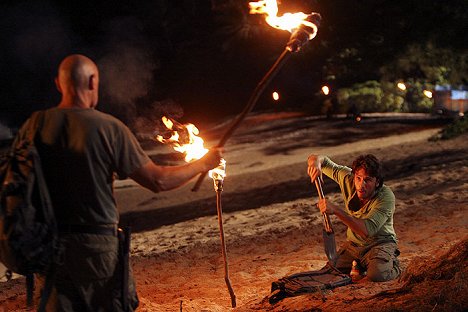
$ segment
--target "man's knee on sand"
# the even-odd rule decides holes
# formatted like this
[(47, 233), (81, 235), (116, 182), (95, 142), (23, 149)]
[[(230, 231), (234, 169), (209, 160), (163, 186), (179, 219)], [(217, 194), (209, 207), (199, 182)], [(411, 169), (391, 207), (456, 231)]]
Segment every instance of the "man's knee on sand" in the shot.
[(370, 281), (377, 282), (383, 282), (387, 281), (392, 280), (398, 277), (400, 273), (400, 269), (397, 260), (379, 259), (374, 259), (369, 265), (367, 269), (367, 276)]
[(388, 243), (386, 244), (378, 245), (373, 248), (365, 255), (364, 260), (366, 262), (368, 279), (375, 282), (379, 282), (388, 281), (394, 279), (398, 277), (401, 271), (399, 267), (399, 263), (398, 259), (399, 251), (395, 243)]

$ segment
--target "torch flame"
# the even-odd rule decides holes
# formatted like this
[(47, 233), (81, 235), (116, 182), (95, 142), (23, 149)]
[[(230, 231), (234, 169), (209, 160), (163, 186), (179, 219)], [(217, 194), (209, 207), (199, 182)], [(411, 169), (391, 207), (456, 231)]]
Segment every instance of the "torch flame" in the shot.
[(223, 181), (226, 176), (226, 162), (222, 157), (220, 160), (220, 164), (215, 168), (209, 171), (209, 177), (215, 180)]
[(278, 29), (286, 30), (292, 33), (296, 29), (302, 25), (306, 26), (311, 28), (313, 30), (308, 32), (308, 40), (312, 39), (316, 36), (318, 28), (315, 24), (306, 19), (310, 16), (302, 12), (292, 13), (286, 13), (281, 16), (277, 16), (278, 12), (278, 6), (276, 0), (264, 0), (260, 1), (254, 2), (249, 2), (250, 14), (266, 14), (266, 22), (271, 26)]
[[(187, 124), (181, 124), (163, 116), (162, 121), (167, 129), (171, 130), (170, 137), (166, 139), (161, 135), (157, 135), (155, 139), (162, 143), (171, 145), (174, 150), (185, 154), (185, 161), (188, 162), (199, 159), (205, 155), (208, 151), (204, 146), (204, 140), (198, 136), (199, 132), (198, 128), (194, 125), (189, 123)], [(219, 181), (223, 181), (226, 175), (226, 161), (221, 157), (220, 163), (217, 167), (209, 171), (209, 176), (215, 180)]]
[(204, 146), (204, 140), (198, 136), (199, 132), (198, 128), (192, 124), (180, 124), (164, 116), (163, 115), (162, 120), (167, 129), (172, 130), (170, 137), (166, 139), (162, 135), (157, 135), (156, 138), (159, 141), (165, 144), (169, 144), (177, 151), (185, 154), (185, 161), (189, 162), (193, 160), (199, 159), (205, 155), (209, 151)]

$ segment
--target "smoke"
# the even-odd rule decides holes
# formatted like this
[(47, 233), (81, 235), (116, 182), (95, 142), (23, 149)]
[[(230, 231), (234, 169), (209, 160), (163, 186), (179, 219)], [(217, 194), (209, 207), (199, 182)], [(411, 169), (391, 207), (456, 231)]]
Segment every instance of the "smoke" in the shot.
[[(76, 5), (70, 8), (45, 1), (28, 0), (0, 7), (0, 38), (2, 42), (0, 70), (3, 74), (2, 83), (8, 93), (4, 97), (4, 109), (2, 115), (7, 118), (16, 118), (21, 122), (35, 110), (42, 109), (56, 105), (60, 97), (53, 82), (59, 62), (67, 55), (75, 53), (82, 53), (94, 59), (99, 67), (101, 76), (99, 109), (115, 115), (126, 121), (131, 120), (137, 113), (137, 102), (151, 94), (154, 87), (154, 72), (159, 66), (158, 58), (153, 56), (155, 49), (145, 35), (142, 22), (135, 16), (120, 17), (109, 17), (98, 20), (92, 19), (93, 11), (89, 11), (90, 15), (78, 20), (74, 14), (81, 14), (87, 10)], [(92, 21), (96, 24), (91, 27), (87, 21)], [(144, 99), (151, 104), (152, 99)]]
[[(168, 26), (160, 16), (169, 14), (169, 9), (179, 12), (179, 8), (185, 5), (173, 5), (165, 2), (159, 6), (154, 4), (140, 7), (117, 5), (113, 8), (103, 1), (65, 3), (47, 0), (23, 0), (0, 5), (0, 39), (2, 43), (0, 67), (3, 91), (2, 117), (7, 125), (18, 126), (35, 110), (56, 106), (61, 98), (55, 87), (54, 80), (60, 61), (69, 54), (80, 53), (88, 56), (96, 62), (100, 71), (100, 96), (98, 109), (111, 114), (121, 119), (130, 126), (142, 123), (135, 118), (144, 119), (148, 116), (156, 116), (160, 119), (160, 113), (177, 111), (175, 118), (182, 112), (182, 108), (174, 101), (167, 99), (171, 86), (176, 84), (174, 77), (181, 74), (176, 71), (166, 73), (162, 76), (155, 76), (159, 70), (170, 68), (167, 64), (171, 62), (173, 57), (173, 49), (168, 47), (168, 35), (186, 24), (178, 15), (176, 20)], [(179, 100), (182, 93), (177, 85), (173, 95)], [(164, 69), (160, 63), (161, 57), (164, 61)]]
[(106, 110), (117, 111), (125, 116), (127, 120), (134, 118), (137, 110), (136, 103), (141, 99), (149, 95), (154, 87), (154, 71), (159, 67), (159, 63), (141, 30), (141, 26), (139, 20), (133, 17), (129, 17), (111, 21), (106, 27), (105, 43), (103, 50), (107, 52), (97, 61), (101, 76), (101, 107)]
[(135, 130), (140, 138), (147, 138), (148, 136), (154, 138), (155, 134), (158, 134), (161, 130), (166, 128), (162, 122), (160, 117), (165, 116), (173, 119), (179, 121), (183, 118), (184, 112), (181, 106), (176, 102), (170, 99), (169, 100), (159, 101), (154, 102), (150, 105), (146, 107), (144, 111), (142, 111), (140, 115), (133, 120), (132, 126)]

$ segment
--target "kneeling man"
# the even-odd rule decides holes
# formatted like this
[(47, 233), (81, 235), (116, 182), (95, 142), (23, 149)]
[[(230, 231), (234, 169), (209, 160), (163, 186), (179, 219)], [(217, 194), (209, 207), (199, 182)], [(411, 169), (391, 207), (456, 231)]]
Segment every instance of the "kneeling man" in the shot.
[(353, 260), (356, 260), (362, 272), (367, 271), (368, 279), (376, 282), (392, 280), (398, 277), (401, 271), (397, 257), (400, 253), (397, 246), (397, 239), (393, 225), (393, 217), (395, 209), (395, 196), (389, 187), (383, 184), (382, 164), (373, 154), (359, 156), (353, 163), (351, 168), (334, 163), (330, 158), (320, 155), (309, 155), (308, 160), (308, 173), (312, 181), (320, 177), (322, 172), (337, 183), (340, 187), (345, 205), (344, 209), (324, 199), (320, 200), (318, 205), (321, 211), (336, 215), (347, 227), (347, 241), (338, 252), (337, 260), (331, 264), (344, 273), (350, 272)]

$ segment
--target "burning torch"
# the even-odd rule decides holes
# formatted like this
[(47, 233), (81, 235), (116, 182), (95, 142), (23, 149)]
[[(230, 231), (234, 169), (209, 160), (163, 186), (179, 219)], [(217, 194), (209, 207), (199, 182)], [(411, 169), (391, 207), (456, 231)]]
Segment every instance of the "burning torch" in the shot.
[(214, 185), (214, 189), (216, 192), (216, 197), (217, 211), (218, 221), (220, 233), (221, 246), (224, 263), (224, 271), (225, 275), (224, 277), (231, 299), (231, 304), (233, 308), (236, 307), (236, 297), (230, 282), (228, 265), (227, 252), (225, 241), (225, 237), (223, 228), (222, 205), (221, 195), (223, 190), (223, 186), (224, 178), (226, 175), (226, 161), (222, 158), (219, 166), (214, 169), (209, 171), (209, 175), (213, 180)]
[[(316, 13), (306, 14), (301, 12), (295, 13), (287, 13), (279, 17), (277, 16), (278, 8), (275, 0), (263, 0), (265, 1), (251, 2), (249, 4), (251, 14), (267, 14), (266, 22), (274, 28), (287, 30), (292, 33), (286, 46), (285, 49), (267, 73), (258, 84), (248, 101), (242, 112), (233, 120), (217, 145), (219, 147), (223, 147), (227, 141), (245, 118), (247, 114), (251, 112), (262, 93), (292, 53), (298, 52), (305, 44), (316, 36), (321, 20), (320, 14)], [(196, 183), (192, 189), (194, 192), (198, 190), (207, 173), (206, 172), (201, 174)]]
[[(165, 136), (157, 134), (156, 139), (162, 143), (171, 145), (173, 149), (184, 154), (185, 154), (185, 161), (188, 162), (202, 157), (209, 151), (204, 146), (204, 142), (202, 138), (198, 136), (199, 132), (197, 127), (192, 124), (181, 124), (174, 120), (163, 116), (162, 121), (168, 130)], [(226, 161), (221, 159), (220, 164), (215, 168), (209, 171), (209, 176), (213, 179), (214, 187), (216, 194), (217, 212), (223, 258), (224, 260), (224, 270), (225, 274), (224, 278), (231, 298), (231, 304), (233, 308), (236, 307), (236, 298), (230, 282), (226, 246), (223, 225), (221, 194), (223, 190), (223, 184), (226, 173)]]

